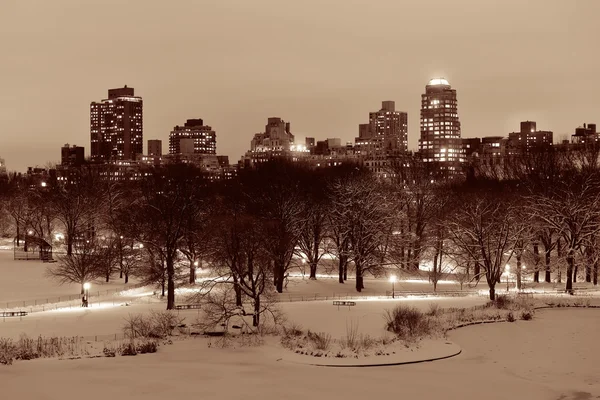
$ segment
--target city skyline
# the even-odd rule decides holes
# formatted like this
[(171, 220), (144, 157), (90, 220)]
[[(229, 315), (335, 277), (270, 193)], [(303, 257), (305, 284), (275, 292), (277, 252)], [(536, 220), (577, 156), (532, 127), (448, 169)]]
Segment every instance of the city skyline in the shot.
[[(383, 100), (395, 101), (397, 109), (408, 112), (410, 151), (418, 148), (420, 95), (426, 82), (435, 77), (445, 77), (459, 93), (462, 138), (509, 134), (521, 121), (532, 120), (553, 131), (556, 142), (573, 133), (577, 126), (600, 119), (595, 94), (600, 86), (595, 74), (600, 62), (594, 51), (594, 38), (599, 36), (599, 25), (581, 22), (600, 11), (600, 4), (589, 0), (555, 5), (544, 2), (488, 4), (467, 0), (423, 6), (416, 2), (386, 3), (372, 9), (357, 2), (306, 2), (292, 5), (282, 18), (274, 1), (261, 0), (250, 5), (239, 1), (226, 1), (216, 4), (184, 2), (164, 9), (146, 2), (141, 10), (134, 1), (122, 6), (122, 14), (113, 18), (109, 7), (91, 6), (72, 8), (73, 1), (58, 0), (51, 5), (36, 0), (27, 4), (8, 0), (0, 17), (0, 34), (13, 39), (5, 49), (5, 61), (0, 67), (0, 128), (4, 139), (0, 151), (8, 170), (25, 171), (27, 167), (60, 161), (60, 148), (65, 142), (85, 147), (89, 156), (89, 102), (111, 88), (126, 85), (136, 88), (136, 94), (144, 98), (144, 148), (148, 139), (163, 140), (163, 153), (172, 126), (195, 115), (208, 120), (220, 137), (216, 153), (228, 155), (233, 162), (246, 152), (250, 140), (270, 116), (293, 122), (297, 143), (302, 143), (305, 136), (320, 138), (339, 137), (343, 142), (352, 141), (365, 114)], [(110, 45), (120, 34), (116, 26), (135, 15), (141, 21), (129, 32), (134, 44), (114, 48)], [(190, 63), (172, 63), (171, 59), (189, 59), (190, 45), (203, 49)], [(201, 14), (205, 28), (197, 32), (189, 22)], [(442, 33), (447, 39), (448, 47), (434, 45)], [(111, 58), (100, 57), (107, 46), (115, 53)], [(390, 24), (402, 15), (403, 24)], [(380, 15), (375, 26), (372, 21), (373, 14)], [(437, 9), (436, 13), (425, 13), (425, 9)]]

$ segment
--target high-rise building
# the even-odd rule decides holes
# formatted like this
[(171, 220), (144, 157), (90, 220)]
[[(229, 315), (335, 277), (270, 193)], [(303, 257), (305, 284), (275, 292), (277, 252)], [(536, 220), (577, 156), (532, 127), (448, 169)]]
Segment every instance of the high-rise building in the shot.
[(537, 130), (535, 121), (524, 121), (520, 123), (520, 132), (513, 132), (509, 133), (508, 142), (510, 153), (527, 153), (534, 149), (540, 149), (552, 146), (553, 142), (553, 132), (549, 131), (541, 131)]
[(461, 127), (458, 114), (456, 89), (452, 89), (448, 81), (442, 78), (429, 80), (421, 100), (421, 111), (419, 151), (424, 162), (434, 163), (436, 172), (445, 176), (450, 176), (460, 172), (461, 146)]
[(162, 142), (163, 141), (154, 139), (155, 140), (148, 140), (147, 147), (147, 155), (150, 156), (158, 156), (158, 157), (162, 156)]
[(396, 111), (394, 101), (383, 101), (381, 109), (378, 111), (369, 113), (369, 124), (359, 124), (359, 135), (355, 140), (359, 148), (360, 153), (370, 154), (376, 152), (382, 152), (388, 155), (396, 155), (406, 153), (408, 146), (408, 118), (406, 112)]
[(85, 161), (84, 154), (84, 147), (75, 145), (71, 146), (69, 144), (65, 144), (61, 149), (61, 166), (78, 166), (82, 165)]
[(180, 154), (216, 154), (216, 134), (212, 127), (205, 125), (202, 119), (188, 119), (183, 126), (175, 126), (169, 137), (169, 154), (175, 155)]
[(91, 161), (105, 162), (111, 160), (132, 160), (143, 153), (143, 102), (141, 97), (134, 95), (134, 88), (129, 88), (125, 84), (124, 88), (108, 89), (108, 98), (100, 101), (91, 103), (90, 110)]
[(294, 135), (290, 132), (291, 124), (277, 117), (269, 117), (264, 133), (256, 133), (251, 142), (251, 151), (258, 152), (284, 152), (292, 150), (292, 146), (294, 145)]

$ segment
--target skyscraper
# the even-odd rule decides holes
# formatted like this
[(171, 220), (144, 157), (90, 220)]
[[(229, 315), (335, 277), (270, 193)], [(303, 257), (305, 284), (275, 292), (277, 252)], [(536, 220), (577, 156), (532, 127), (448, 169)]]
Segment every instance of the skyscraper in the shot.
[(162, 156), (162, 140), (158, 140), (154, 139), (155, 140), (148, 140), (147, 147), (147, 155), (150, 156)]
[(91, 103), (90, 110), (91, 161), (105, 162), (111, 160), (134, 160), (138, 154), (143, 154), (143, 103), (142, 98), (134, 95), (134, 89), (126, 86), (122, 88), (108, 90), (108, 98), (100, 101)]
[(216, 154), (216, 134), (210, 126), (204, 125), (203, 119), (188, 119), (183, 126), (175, 126), (169, 137), (169, 154), (175, 155), (182, 154)]
[(369, 113), (369, 124), (359, 124), (359, 136), (355, 140), (359, 148), (360, 154), (367, 155), (376, 155), (373, 153), (382, 153), (388, 155), (404, 154), (407, 150), (408, 127), (407, 112), (396, 111), (394, 101), (383, 101), (381, 109), (378, 111)]
[(446, 79), (439, 78), (430, 80), (426, 86), (425, 94), (422, 95), (421, 108), (419, 151), (424, 162), (431, 164), (435, 172), (443, 176), (450, 176), (460, 172), (461, 136), (461, 128), (458, 115), (456, 90), (452, 88)]
[(519, 153), (527, 153), (533, 150), (540, 150), (552, 146), (553, 142), (553, 132), (549, 131), (543, 131), (537, 130), (536, 123), (535, 121), (524, 121), (520, 123), (520, 132), (510, 132), (508, 140), (510, 148), (510, 152), (514, 154)]

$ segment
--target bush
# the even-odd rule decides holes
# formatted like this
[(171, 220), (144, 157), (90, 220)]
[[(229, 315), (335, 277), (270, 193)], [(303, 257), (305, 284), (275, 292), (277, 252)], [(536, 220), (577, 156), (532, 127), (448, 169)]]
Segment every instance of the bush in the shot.
[(137, 314), (133, 315), (130, 314), (126, 321), (126, 322), (122, 329), (126, 337), (130, 339), (141, 338), (146, 338), (163, 339), (173, 334), (173, 330), (182, 324), (184, 318), (181, 318), (171, 311), (156, 311), (152, 310), (148, 315)]
[(521, 319), (527, 321), (532, 319), (533, 317), (532, 313), (528, 311), (523, 311), (521, 314)]
[(496, 308), (501, 309), (509, 309), (513, 302), (512, 299), (505, 295), (498, 295), (495, 302)]
[(314, 333), (308, 330), (307, 335), (308, 339), (313, 342), (317, 350), (327, 351), (330, 349), (332, 340), (331, 335), (323, 332), (319, 333)]
[(0, 364), (5, 365), (12, 365), (13, 361), (15, 357), (16, 348), (12, 340), (8, 338), (0, 338)]
[(113, 347), (109, 348), (105, 346), (103, 349), (103, 353), (105, 357), (115, 357), (116, 355), (116, 351)]
[(151, 341), (147, 341), (137, 344), (136, 349), (137, 353), (143, 354), (150, 353), (155, 353), (157, 350), (157, 346), (158, 348), (157, 342), (153, 341), (149, 340)]
[(515, 318), (512, 312), (509, 312), (507, 315), (507, 321), (510, 322), (515, 322)]
[(120, 349), (120, 355), (123, 356), (133, 356), (137, 355), (136, 347), (134, 343), (133, 342), (129, 342), (129, 343), (123, 345)]
[(387, 310), (385, 316), (387, 324), (387, 330), (394, 333), (404, 339), (409, 339), (426, 336), (431, 333), (431, 325), (426, 317), (422, 312), (415, 308), (399, 305), (391, 311)]
[(438, 316), (441, 312), (442, 311), (440, 308), (438, 303), (433, 303), (429, 304), (429, 310), (427, 314), (428, 316), (432, 316), (433, 317)]

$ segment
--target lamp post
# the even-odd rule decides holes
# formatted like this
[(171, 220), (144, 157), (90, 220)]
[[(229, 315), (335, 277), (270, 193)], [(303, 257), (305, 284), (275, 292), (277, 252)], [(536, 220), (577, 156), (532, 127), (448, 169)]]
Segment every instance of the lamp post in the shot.
[(87, 282), (83, 284), (84, 290), (84, 294), (85, 298), (84, 305), (86, 307), (88, 307), (89, 295), (89, 290), (91, 286), (92, 285), (88, 282)]
[(507, 293), (509, 290), (509, 282), (510, 266), (507, 264), (505, 267), (506, 278), (507, 288)]
[(395, 296), (395, 285), (396, 279), (397, 279), (395, 275), (391, 275), (389, 279), (392, 285), (392, 297), (394, 300)]

